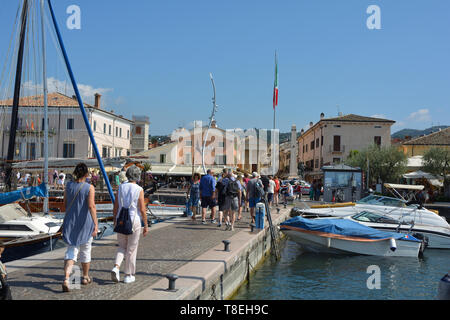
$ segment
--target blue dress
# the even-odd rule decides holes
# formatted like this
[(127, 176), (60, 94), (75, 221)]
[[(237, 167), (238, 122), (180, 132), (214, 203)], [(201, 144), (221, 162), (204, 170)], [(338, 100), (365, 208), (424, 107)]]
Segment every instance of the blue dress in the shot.
[[(78, 247), (89, 242), (95, 229), (95, 225), (88, 207), (88, 199), (90, 188), (90, 184), (86, 183), (83, 186), (80, 186), (84, 183), (68, 182), (66, 188), (66, 203), (68, 211), (66, 212), (63, 224), (63, 241), (70, 246), (74, 246)], [(72, 201), (80, 188), (81, 187), (81, 189), (73, 202)]]
[(192, 183), (191, 185), (190, 194), (190, 198), (191, 206), (198, 206), (198, 205), (200, 198), (200, 183)]

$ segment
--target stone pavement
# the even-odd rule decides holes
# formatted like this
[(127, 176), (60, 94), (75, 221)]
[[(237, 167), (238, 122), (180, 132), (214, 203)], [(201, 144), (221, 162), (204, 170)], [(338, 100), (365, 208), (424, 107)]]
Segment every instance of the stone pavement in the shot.
[[(62, 293), (61, 285), (63, 280), (63, 254), (65, 250), (60, 250), (59, 256), (55, 256), (51, 259), (43, 258), (41, 264), (38, 257), (30, 264), (21, 266), (12, 262), (9, 277), (13, 299), (20, 300), (125, 300), (134, 296), (185, 264), (242, 230), (248, 230), (250, 221), (248, 212), (244, 212), (242, 221), (236, 223), (234, 232), (224, 230), (224, 226), (220, 228), (215, 224), (202, 225), (200, 221), (193, 222), (188, 218), (177, 219), (171, 222), (164, 223), (164, 227), (156, 225), (151, 228), (147, 237), (141, 239), (138, 252), (136, 282), (132, 284), (116, 283), (111, 282), (110, 273), (113, 266), (116, 250), (116, 236), (111, 236), (104, 240), (96, 241), (92, 250), (92, 258), (90, 275), (93, 280), (93, 284), (86, 286), (81, 286), (81, 290), (74, 290), (69, 293)], [(123, 272), (120, 279), (123, 280)]]

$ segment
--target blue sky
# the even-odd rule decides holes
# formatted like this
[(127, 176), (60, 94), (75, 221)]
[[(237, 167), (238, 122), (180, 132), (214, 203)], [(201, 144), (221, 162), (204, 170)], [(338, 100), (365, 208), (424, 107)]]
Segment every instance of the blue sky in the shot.
[[(219, 110), (216, 119), (222, 128), (271, 128), (273, 120), (272, 98), (274, 77), (274, 52), (279, 51), (279, 105), (277, 113), (277, 126), (286, 133), (294, 123), (299, 128), (306, 127), (310, 121), (319, 121), (321, 111), (328, 117), (336, 116), (338, 111), (368, 116), (379, 116), (397, 121), (393, 131), (405, 128), (423, 129), (432, 125), (450, 125), (450, 2), (446, 0), (411, 0), (381, 1), (350, 0), (234, 1), (200, 0), (196, 1), (102, 0), (52, 0), (77, 81), (89, 92), (101, 91), (105, 108), (130, 118), (134, 115), (148, 115), (151, 120), (151, 135), (167, 134), (180, 125), (187, 126), (195, 120), (207, 121), (212, 107), (212, 91), (209, 73), (213, 73), (216, 80)], [(20, 0), (3, 1), (0, 13), (0, 60), (7, 49), (13, 20)], [(66, 29), (67, 7), (74, 4), (81, 8), (81, 30)], [(366, 26), (368, 5), (378, 5), (381, 9), (381, 30), (369, 30)], [(50, 62), (50, 69), (58, 64)]]

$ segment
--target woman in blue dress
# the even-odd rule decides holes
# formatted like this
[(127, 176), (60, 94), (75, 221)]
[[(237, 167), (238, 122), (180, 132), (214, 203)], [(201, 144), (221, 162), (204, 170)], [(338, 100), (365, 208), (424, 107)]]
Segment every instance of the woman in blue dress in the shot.
[(63, 292), (70, 292), (70, 287), (69, 279), (73, 266), (77, 261), (79, 254), (83, 274), (81, 282), (84, 286), (93, 282), (89, 276), (89, 271), (91, 259), (91, 251), (93, 239), (97, 234), (98, 230), (98, 224), (95, 201), (95, 191), (94, 187), (85, 181), (89, 175), (88, 169), (86, 165), (82, 163), (77, 166), (73, 174), (75, 181), (68, 182), (65, 191), (64, 199), (65, 215), (64, 221), (62, 227), (63, 240), (68, 246), (65, 257), (64, 271), (65, 275), (64, 281), (62, 286)]
[(200, 198), (200, 174), (196, 173), (195, 173), (193, 177), (193, 181), (191, 184), (189, 192), (190, 200), (191, 210), (193, 214), (192, 216), (192, 220), (196, 220), (197, 209), (199, 204)]

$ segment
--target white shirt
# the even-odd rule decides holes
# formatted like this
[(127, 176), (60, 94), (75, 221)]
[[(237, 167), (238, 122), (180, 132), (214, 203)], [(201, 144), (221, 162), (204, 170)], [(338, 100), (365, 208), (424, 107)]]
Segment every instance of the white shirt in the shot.
[(276, 184), (274, 184), (276, 183), (272, 180), (269, 181), (268, 189), (268, 193), (272, 193), (272, 195), (275, 191)]
[[(139, 220), (140, 212), (138, 206), (138, 202), (140, 194), (143, 190), (138, 184), (125, 182), (119, 186), (118, 197), (118, 202), (119, 206), (117, 214), (118, 219), (122, 207), (129, 208), (129, 212), (131, 221), (133, 222), (135, 218)], [(138, 215), (136, 218), (136, 213)]]

